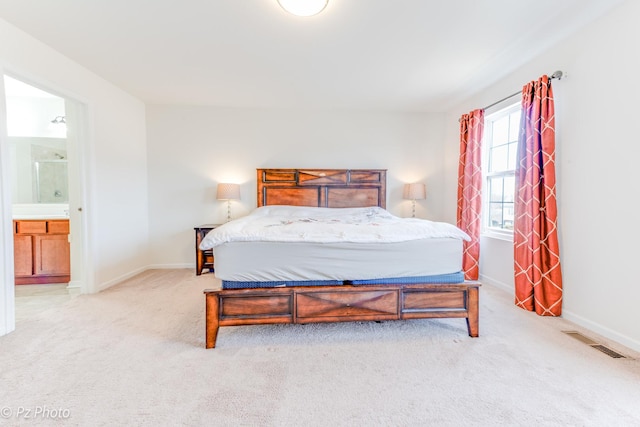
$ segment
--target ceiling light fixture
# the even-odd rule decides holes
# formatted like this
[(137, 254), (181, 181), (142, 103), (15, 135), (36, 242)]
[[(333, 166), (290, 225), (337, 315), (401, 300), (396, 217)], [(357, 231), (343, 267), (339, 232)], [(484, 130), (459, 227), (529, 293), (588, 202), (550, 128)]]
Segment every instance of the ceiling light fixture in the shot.
[(317, 14), (324, 10), (328, 3), (328, 0), (277, 0), (280, 6), (286, 11), (294, 15), (303, 17), (312, 16)]

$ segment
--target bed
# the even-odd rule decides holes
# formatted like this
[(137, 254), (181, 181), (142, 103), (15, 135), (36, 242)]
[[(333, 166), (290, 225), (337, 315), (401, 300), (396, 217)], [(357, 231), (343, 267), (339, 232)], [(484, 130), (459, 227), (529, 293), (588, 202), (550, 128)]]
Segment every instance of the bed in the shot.
[[(214, 248), (216, 276), (222, 280), (222, 289), (205, 289), (206, 323), (206, 348), (215, 348), (219, 327), (264, 324), (399, 320), (431, 318), (465, 318), (469, 336), (477, 337), (479, 333), (478, 304), (480, 282), (465, 281), (460, 270), (464, 233), (449, 224), (426, 225), (427, 221), (407, 219), (401, 220), (386, 212), (386, 169), (257, 169), (257, 209), (246, 217), (226, 224), (204, 237), (202, 249)], [(411, 232), (411, 240), (402, 236)]]

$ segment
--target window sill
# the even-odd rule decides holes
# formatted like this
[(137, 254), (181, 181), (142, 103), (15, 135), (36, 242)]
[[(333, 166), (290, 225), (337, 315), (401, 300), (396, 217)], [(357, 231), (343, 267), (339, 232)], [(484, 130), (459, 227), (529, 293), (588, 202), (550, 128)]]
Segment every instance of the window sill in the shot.
[(513, 242), (513, 233), (503, 233), (492, 231), (486, 231), (481, 233), (481, 237), (483, 238), (487, 238), (504, 241)]

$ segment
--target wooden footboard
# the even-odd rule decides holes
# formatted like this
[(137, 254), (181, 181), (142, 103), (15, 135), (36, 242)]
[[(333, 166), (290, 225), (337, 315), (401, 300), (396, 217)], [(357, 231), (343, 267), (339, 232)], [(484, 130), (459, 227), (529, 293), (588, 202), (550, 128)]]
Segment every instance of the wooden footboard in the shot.
[(466, 318), (469, 337), (479, 336), (478, 308), (479, 304), (479, 282), (466, 282), (461, 284), (366, 285), (360, 286), (347, 285), (337, 286), (246, 289), (205, 290), (206, 306), (206, 348), (215, 348), (219, 327), (258, 324), (339, 322), (348, 321), (369, 321), (433, 318)]

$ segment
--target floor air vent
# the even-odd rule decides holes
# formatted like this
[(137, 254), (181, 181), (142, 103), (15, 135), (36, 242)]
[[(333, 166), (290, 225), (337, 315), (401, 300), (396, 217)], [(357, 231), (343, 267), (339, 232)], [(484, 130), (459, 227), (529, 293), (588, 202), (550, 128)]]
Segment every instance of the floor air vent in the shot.
[(600, 344), (595, 341), (576, 331), (561, 331), (568, 335), (592, 347), (613, 358), (625, 358), (625, 356), (605, 346)]
[(626, 357), (609, 348), (605, 346), (597, 344), (598, 345), (593, 345), (592, 347), (604, 353), (613, 358), (624, 358)]

